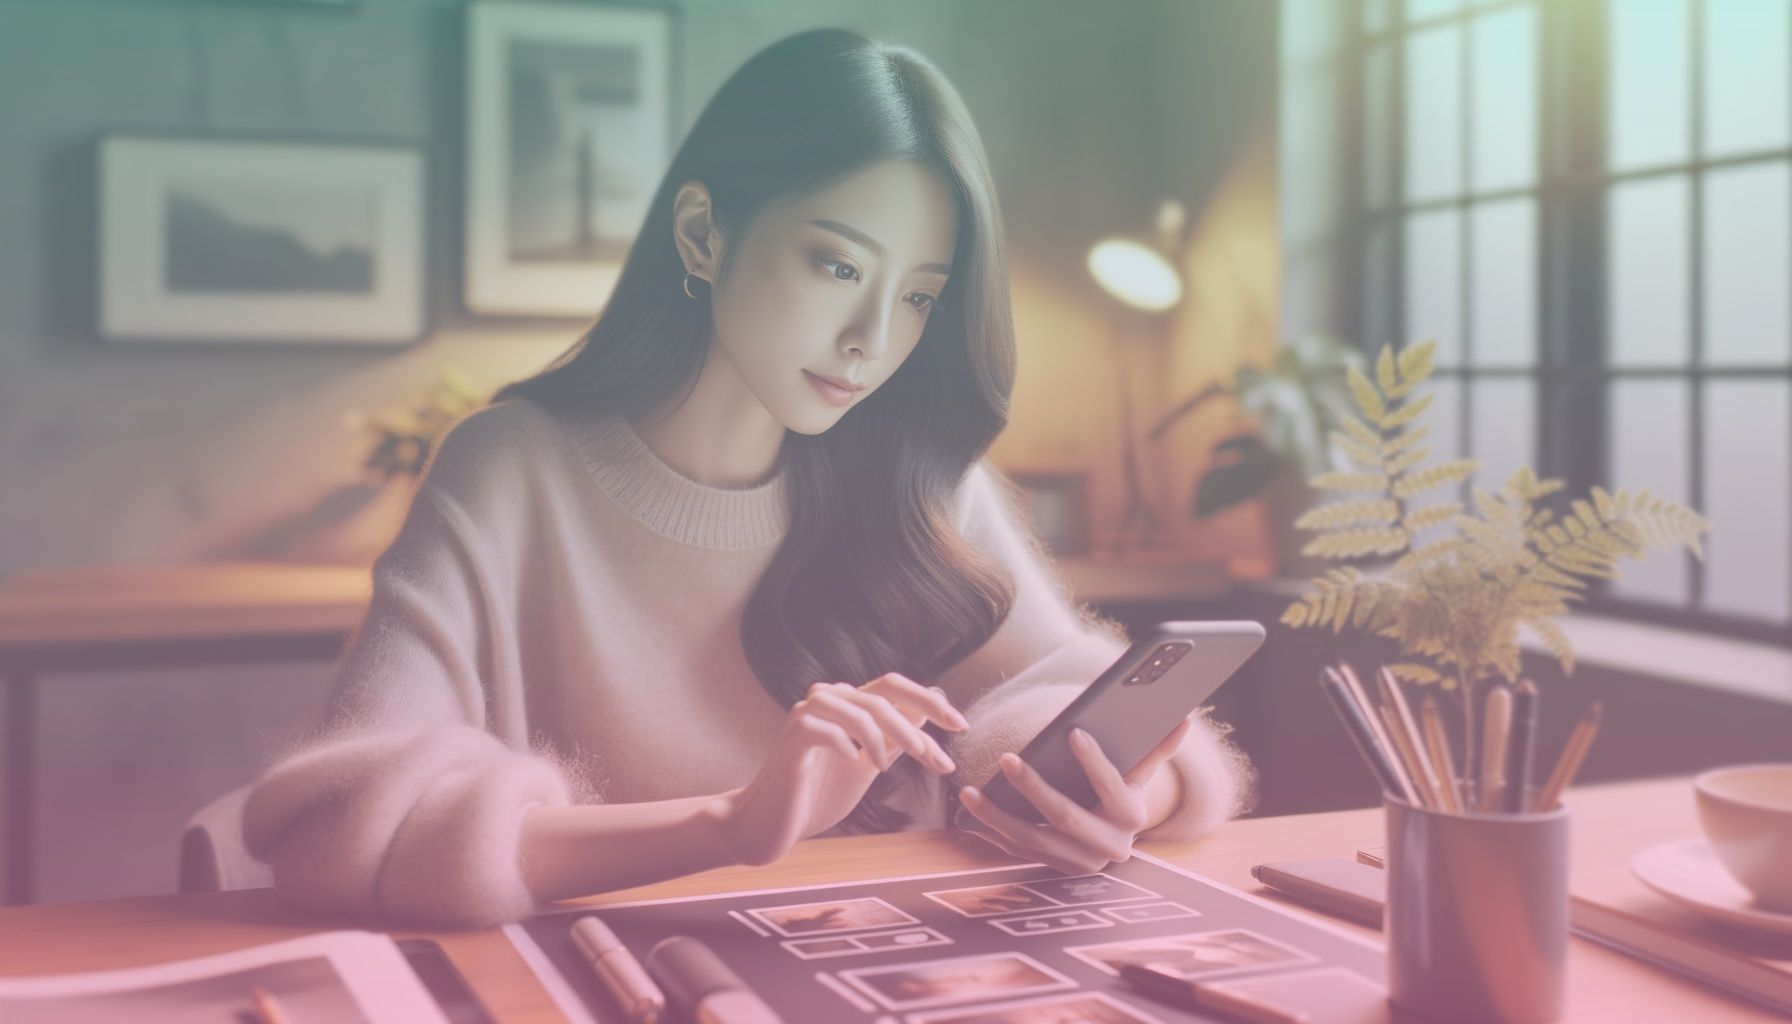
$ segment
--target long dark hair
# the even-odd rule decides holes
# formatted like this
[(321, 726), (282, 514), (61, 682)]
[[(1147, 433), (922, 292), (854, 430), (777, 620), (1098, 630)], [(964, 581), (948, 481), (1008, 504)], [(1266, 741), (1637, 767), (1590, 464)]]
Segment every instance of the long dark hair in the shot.
[[(673, 201), (678, 187), (693, 180), (707, 186), (717, 228), (736, 239), (766, 205), (817, 193), (884, 159), (913, 159), (940, 172), (954, 192), (959, 220), (953, 270), (914, 350), (893, 376), (821, 435), (788, 432), (781, 449), (791, 526), (744, 610), (741, 641), (760, 684), (787, 709), (815, 682), (863, 683), (895, 671), (926, 684), (989, 638), (1013, 605), (1012, 580), (957, 536), (950, 521), (952, 498), (965, 474), (1005, 426), (1014, 373), (1014, 346), (1002, 233), (985, 153), (962, 99), (937, 69), (917, 53), (842, 30), (822, 29), (786, 37), (746, 61), (709, 102), (670, 164), (602, 315), (577, 344), (539, 374), (501, 389), (493, 401), (521, 396), (554, 410), (648, 412), (696, 380), (712, 335), (709, 303), (681, 291), (685, 267), (674, 244)], [(846, 832), (900, 831), (913, 820), (885, 799), (921, 770), (910, 758), (881, 775), (841, 827)], [(725, 282), (736, 245), (727, 245), (717, 277)]]

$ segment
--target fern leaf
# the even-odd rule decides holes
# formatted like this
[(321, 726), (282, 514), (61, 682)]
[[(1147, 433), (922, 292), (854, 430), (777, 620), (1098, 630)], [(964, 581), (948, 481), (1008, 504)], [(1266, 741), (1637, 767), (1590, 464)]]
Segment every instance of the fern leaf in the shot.
[(1618, 504), (1609, 493), (1599, 486), (1593, 486), (1591, 492), (1595, 509), (1600, 519), (1610, 521), (1618, 517), (1619, 513)]
[(1382, 469), (1380, 454), (1378, 445), (1365, 445), (1357, 439), (1337, 430), (1330, 432), (1330, 441), (1345, 452), (1357, 463), (1365, 469), (1378, 471)]
[(1333, 633), (1338, 634), (1349, 620), (1356, 593), (1354, 588), (1343, 588), (1336, 592), (1337, 596), (1336, 604), (1330, 611)]
[(1553, 622), (1546, 619), (1530, 619), (1525, 622), (1542, 640), (1546, 647), (1562, 666), (1565, 674), (1572, 674), (1575, 658), (1572, 647), (1565, 633)]
[(1296, 528), (1308, 530), (1329, 529), (1359, 523), (1378, 525), (1390, 524), (1399, 518), (1399, 506), (1391, 500), (1377, 500), (1346, 502), (1336, 502), (1311, 509), (1299, 517), (1294, 524)]
[(1435, 341), (1428, 340), (1407, 348), (1400, 354), (1398, 366), (1401, 377), (1409, 388), (1424, 382), (1431, 374), (1433, 367), (1433, 359), (1437, 345)]
[(1384, 470), (1389, 476), (1397, 476), (1411, 469), (1430, 455), (1432, 450), (1428, 447), (1419, 447), (1394, 458), (1383, 466)]
[(1411, 447), (1428, 436), (1431, 428), (1427, 425), (1420, 425), (1399, 433), (1382, 443), (1380, 450), (1383, 458), (1390, 458)]
[(1387, 478), (1379, 473), (1347, 473), (1331, 471), (1319, 474), (1310, 480), (1310, 485), (1319, 490), (1338, 492), (1384, 492), (1388, 484)]
[(1441, 683), (1445, 676), (1430, 667), (1422, 664), (1409, 662), (1399, 662), (1386, 665), (1388, 670), (1398, 678), (1421, 685)]
[(1394, 483), (1392, 490), (1394, 496), (1404, 500), (1429, 489), (1447, 484), (1458, 484), (1470, 478), (1479, 464), (1474, 459), (1457, 459), (1447, 461), (1406, 475)]
[(1402, 523), (1409, 532), (1415, 533), (1450, 521), (1462, 512), (1462, 505), (1458, 502), (1446, 502), (1409, 510)]
[(1365, 449), (1376, 451), (1378, 458), (1382, 453), (1382, 439), (1380, 433), (1370, 427), (1357, 417), (1344, 414), (1339, 420), (1340, 426), (1354, 439), (1363, 445)]
[(1387, 409), (1382, 399), (1366, 376), (1356, 367), (1352, 366), (1347, 369), (1347, 383), (1358, 406), (1370, 422), (1384, 428), (1388, 425), (1383, 421), (1387, 414)]
[(1361, 557), (1372, 554), (1386, 554), (1400, 551), (1408, 544), (1409, 538), (1405, 531), (1397, 528), (1346, 530), (1326, 534), (1314, 539), (1303, 547), (1303, 554), (1340, 559)]
[(1428, 410), (1434, 398), (1432, 394), (1425, 394), (1403, 404), (1397, 409), (1383, 417), (1380, 425), (1385, 430), (1397, 429), (1411, 422)]
[(1396, 374), (1394, 354), (1391, 346), (1384, 345), (1379, 354), (1376, 364), (1376, 383), (1380, 391), (1385, 395), (1392, 396), (1400, 384)]

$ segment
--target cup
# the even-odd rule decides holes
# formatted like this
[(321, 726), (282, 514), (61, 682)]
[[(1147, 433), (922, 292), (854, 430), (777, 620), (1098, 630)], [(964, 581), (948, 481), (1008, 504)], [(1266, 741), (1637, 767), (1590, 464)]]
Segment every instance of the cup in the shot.
[(1696, 805), (1702, 830), (1721, 863), (1755, 897), (1761, 908), (1781, 912), (1792, 912), (1792, 764), (1756, 764), (1713, 769), (1695, 778)]
[(1569, 925), (1568, 873), (1569, 820), (1566, 808), (1526, 814), (1449, 814), (1418, 807), (1387, 794), (1384, 798), (1388, 844), (1386, 922), (1389, 999), (1399, 1007), (1431, 1020), (1470, 1024), (1537, 1024), (1559, 1018), (1563, 1005)]

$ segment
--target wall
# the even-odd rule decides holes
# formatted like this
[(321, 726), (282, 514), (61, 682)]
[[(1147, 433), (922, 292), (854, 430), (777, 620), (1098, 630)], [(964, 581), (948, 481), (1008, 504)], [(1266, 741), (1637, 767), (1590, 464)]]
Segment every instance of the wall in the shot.
[[(378, 552), (403, 509), (403, 490), (373, 491), (356, 480), (365, 440), (341, 422), (347, 411), (409, 406), (443, 364), (459, 364), (484, 388), (530, 373), (577, 339), (583, 323), (472, 318), (459, 307), (463, 3), (458, 0), (367, 0), (344, 12), (262, 0), (7, 0), (0, 37), (0, 575), (26, 567), (179, 562), (242, 558), (362, 560)], [(1234, 158), (1263, 115), (1274, 48), (1273, 4), (1171, 0), (916, 0), (900, 3), (690, 0), (679, 3), (680, 136), (721, 80), (751, 52), (792, 31), (833, 23), (915, 47), (939, 64), (967, 98), (989, 151), (1008, 232), (1021, 360), (1011, 427), (993, 452), (1003, 466), (1090, 467), (1102, 523), (1119, 510), (1115, 390), (1087, 385), (1108, 377), (1119, 326), (1082, 267), (1087, 246), (1101, 235), (1142, 225), (1166, 189), (1202, 210), (1218, 182), (1264, 171)], [(294, 133), (418, 143), (429, 163), (429, 334), (402, 350), (105, 345), (94, 336), (92, 140), (107, 128), (205, 133)], [(265, 738), (311, 721), (328, 686), (326, 666), (281, 664), (270, 668), (45, 676), (36, 729), (44, 753), (37, 782), (39, 899), (69, 899), (167, 890), (179, 828), (202, 801), (253, 777)], [(1167, 342), (1135, 339), (1142, 382), (1160, 379)], [(1196, 336), (1178, 366), (1207, 366), (1206, 341)], [(1205, 241), (1204, 252), (1225, 245), (1234, 227)]]
[[(485, 387), (527, 374), (577, 338), (582, 323), (485, 321), (460, 312), (457, 286), (462, 4), (443, 0), (370, 0), (347, 12), (268, 2), (226, 6), (192, 0), (12, 0), (0, 47), (0, 351), (0, 574), (26, 566), (187, 561), (225, 557), (312, 557), (301, 541), (307, 522), (344, 518), (340, 488), (353, 483), (364, 439), (341, 424), (345, 411), (409, 404), (443, 363), (460, 363)], [(682, 132), (723, 77), (752, 50), (797, 29), (835, 22), (916, 47), (940, 64), (967, 97), (988, 146), (1011, 239), (1022, 364), (1013, 428), (997, 455), (1014, 463), (1089, 459), (1105, 494), (1116, 428), (1111, 394), (1065, 408), (1049, 383), (1103, 362), (1113, 346), (1104, 303), (1081, 268), (1085, 247), (1098, 236), (1143, 222), (1156, 192), (1171, 186), (1197, 208), (1239, 138), (1240, 124), (1209, 124), (1213, 111), (1235, 107), (1260, 76), (1230, 82), (1240, 67), (1267, 66), (1266, 18), (1252, 14), (1245, 45), (1205, 46), (1221, 17), (1188, 9), (1250, 11), (1269, 6), (999, 0), (860, 5), (695, 0), (681, 5)], [(198, 346), (108, 347), (93, 332), (91, 139), (109, 127), (198, 132), (288, 132), (420, 142), (431, 171), (430, 335), (404, 350), (235, 349)]]

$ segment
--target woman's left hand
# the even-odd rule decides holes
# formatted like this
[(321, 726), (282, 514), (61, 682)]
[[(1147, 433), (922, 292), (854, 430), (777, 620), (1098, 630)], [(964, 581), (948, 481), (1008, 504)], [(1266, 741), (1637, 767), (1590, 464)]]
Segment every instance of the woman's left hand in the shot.
[(1003, 754), (1000, 768), (1017, 791), (1028, 798), (1045, 819), (1044, 825), (1026, 821), (990, 801), (973, 785), (960, 789), (961, 804), (988, 828), (976, 833), (1013, 856), (1038, 861), (1073, 875), (1096, 873), (1112, 863), (1129, 860), (1137, 834), (1150, 826), (1148, 794), (1150, 783), (1177, 750), (1192, 724), (1192, 717), (1184, 719), (1128, 773), (1123, 774), (1086, 732), (1073, 728), (1069, 742), (1074, 755), (1084, 769), (1099, 800), (1096, 808), (1085, 808), (1048, 782), (1014, 753)]

